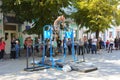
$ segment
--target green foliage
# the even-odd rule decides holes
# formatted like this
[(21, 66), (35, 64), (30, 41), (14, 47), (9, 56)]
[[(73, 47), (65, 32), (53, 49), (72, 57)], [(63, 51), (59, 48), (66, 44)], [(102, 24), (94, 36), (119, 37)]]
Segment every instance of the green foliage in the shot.
[(65, 14), (63, 10), (61, 9), (64, 7), (66, 7), (72, 3), (69, 3), (73, 0), (1, 0), (3, 1), (3, 5), (1, 7), (3, 12), (5, 13), (9, 13), (11, 12), (16, 14), (16, 18), (21, 22), (27, 21), (28, 22), (32, 22), (34, 19), (35, 23), (35, 26), (26, 32), (28, 32), (28, 34), (38, 34), (42, 33), (42, 27), (47, 24), (53, 24), (54, 21), (59, 15), (64, 14)]
[[(77, 9), (77, 12), (73, 13), (72, 16), (73, 17), (77, 24), (81, 24), (81, 27), (80, 28), (84, 27), (84, 26), (89, 29), (87, 32), (94, 32), (98, 33), (97, 36), (101, 30), (103, 33), (106, 29), (110, 28), (110, 24), (112, 24), (112, 20), (114, 19), (114, 13), (116, 13), (116, 9), (115, 7), (116, 5), (115, 4), (118, 3), (114, 0), (109, 1), (111, 0), (77, 0), (75, 4), (74, 4)], [(114, 6), (112, 2), (114, 1), (114, 2)]]

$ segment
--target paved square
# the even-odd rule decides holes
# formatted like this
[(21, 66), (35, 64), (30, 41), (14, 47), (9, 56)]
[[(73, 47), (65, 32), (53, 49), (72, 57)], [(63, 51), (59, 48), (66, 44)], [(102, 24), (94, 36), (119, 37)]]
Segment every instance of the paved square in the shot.
[[(107, 53), (107, 51), (104, 51), (100, 54), (85, 54), (85, 60), (86, 62), (94, 64), (98, 69), (98, 70), (86, 73), (74, 71), (69, 72), (65, 72), (53, 69), (52, 68), (38, 71), (32, 72), (27, 72), (23, 70), (26, 66), (26, 62), (25, 58), (21, 58), (17, 60), (12, 60), (8, 59), (3, 61), (4, 62), (0, 61), (0, 80), (119, 80), (120, 74), (120, 51), (118, 50), (119, 51), (114, 50), (113, 53)], [(80, 60), (82, 60), (82, 56), (80, 56), (82, 55), (78, 56)], [(71, 56), (67, 56), (67, 59), (70, 60)], [(37, 59), (35, 60), (37, 60), (41, 59), (37, 57)]]

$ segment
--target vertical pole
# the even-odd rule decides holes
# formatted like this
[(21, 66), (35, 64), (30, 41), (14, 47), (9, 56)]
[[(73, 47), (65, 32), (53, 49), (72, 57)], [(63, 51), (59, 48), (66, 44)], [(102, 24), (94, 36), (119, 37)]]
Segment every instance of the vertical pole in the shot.
[(63, 60), (64, 63), (64, 59), (66, 58), (66, 36), (65, 36), (63, 42), (63, 46), (64, 50), (63, 50), (64, 52), (63, 57), (64, 55)]
[(72, 41), (72, 56), (74, 61), (76, 61), (74, 48), (74, 39), (73, 28), (72, 31), (71, 35)]
[(64, 28), (64, 32), (63, 45), (63, 63), (66, 57), (66, 48), (67, 50), (66, 46), (67, 48), (67, 43), (66, 39), (67, 37), (67, 33), (65, 32), (67, 32)]
[(50, 39), (49, 37), (50, 41), (50, 58), (52, 61), (52, 34), (51, 25), (50, 27)]
[(34, 45), (33, 47), (32, 55), (33, 59), (33, 71), (35, 68), (35, 62), (34, 51)]
[[(45, 56), (45, 36), (43, 36), (43, 46), (42, 57), (42, 64), (44, 64)], [(45, 29), (45, 25), (43, 28), (43, 35), (46, 33), (44, 33)]]
[(28, 69), (28, 61), (29, 51), (29, 47), (27, 45), (27, 49), (26, 60), (26, 69)]
[(53, 58), (52, 45), (52, 26), (50, 24), (49, 28), (50, 26), (50, 39), (49, 37), (50, 41), (50, 59), (52, 62), (52, 66), (53, 68), (55, 64)]

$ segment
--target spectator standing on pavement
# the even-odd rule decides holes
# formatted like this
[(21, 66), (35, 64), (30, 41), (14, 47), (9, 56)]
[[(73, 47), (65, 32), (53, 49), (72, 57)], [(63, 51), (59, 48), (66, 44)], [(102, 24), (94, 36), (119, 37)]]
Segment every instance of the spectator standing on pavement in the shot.
[(83, 56), (84, 52), (84, 42), (82, 38), (80, 39), (79, 40), (79, 50), (78, 55), (81, 55), (82, 54)]
[(35, 39), (35, 49), (38, 54), (39, 51), (39, 41), (37, 37)]
[(16, 46), (15, 38), (13, 38), (11, 42), (11, 50), (10, 57), (11, 59), (15, 59), (16, 57), (15, 44)]
[(88, 45), (88, 41), (87, 36), (84, 36), (84, 53), (89, 53)]
[(15, 46), (16, 56), (16, 60), (19, 56), (19, 54), (20, 48), (19, 41), (16, 40), (15, 42), (16, 42)]
[(24, 49), (28, 48), (27, 47), (27, 40), (25, 38), (24, 45)]
[(91, 51), (93, 55), (95, 51), (95, 55), (97, 52), (97, 39), (94, 37), (92, 40), (92, 48)]
[(72, 45), (71, 40), (69, 37), (67, 43), (68, 50), (68, 54), (71, 55), (72, 50), (71, 52)]
[(108, 48), (110, 43), (108, 39), (106, 42), (106, 51)]
[(113, 37), (110, 37), (109, 41), (110, 41), (108, 52), (108, 54), (111, 50), (111, 54), (112, 53), (114, 41)]
[(77, 54), (78, 47), (78, 43), (77, 39), (74, 39), (74, 44), (75, 54)]
[(63, 43), (63, 54), (66, 54), (67, 45), (66, 44), (66, 38), (64, 36)]
[(47, 48), (46, 49), (46, 56), (49, 57), (50, 57), (50, 48), (51, 46), (49, 38), (46, 43)]
[(1, 38), (0, 37), (0, 61), (2, 56), (1, 50), (2, 42)]
[(4, 42), (3, 38), (4, 37), (0, 38), (0, 59), (3, 59), (4, 57), (5, 47), (6, 43)]
[(28, 53), (30, 57), (33, 52), (33, 41), (31, 37), (27, 37), (26, 40), (27, 47), (28, 49)]
[[(18, 42), (20, 48), (20, 44), (20, 41), (18, 37), (16, 35), (15, 39), (15, 43), (17, 40)], [(19, 54), (18, 52), (19, 58), (21, 56), (20, 53), (20, 49), (19, 47), (19, 52), (18, 50)]]
[(120, 49), (120, 37), (118, 41), (119, 42), (118, 46), (119, 44), (119, 51)]
[(117, 37), (114, 39), (115, 49), (118, 50), (119, 43), (119, 39)]
[(90, 37), (88, 40), (88, 45), (89, 53), (90, 53), (92, 46), (92, 39)]
[(58, 54), (62, 53), (61, 46), (62, 42), (58, 36), (57, 42)]

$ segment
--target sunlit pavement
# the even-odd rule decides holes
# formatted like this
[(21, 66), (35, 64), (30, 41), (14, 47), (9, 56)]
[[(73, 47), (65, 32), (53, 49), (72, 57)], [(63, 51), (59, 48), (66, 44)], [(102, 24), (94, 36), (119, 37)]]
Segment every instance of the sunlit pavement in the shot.
[[(102, 51), (102, 53), (98, 54), (85, 54), (85, 62), (87, 62), (91, 63), (98, 68), (98, 70), (86, 73), (74, 71), (68, 72), (64, 72), (59, 70), (51, 69), (51, 68), (46, 70), (45, 68), (45, 70), (41, 70), (33, 72), (27, 72), (23, 70), (26, 66), (26, 62), (25, 58), (21, 58), (17, 60), (12, 60), (8, 59), (3, 61), (0, 61), (0, 80), (119, 80), (120, 76), (120, 50), (116, 51), (115, 49), (113, 52), (114, 53), (107, 53), (107, 51)], [(82, 60), (82, 56), (78, 56), (78, 58), (79, 58), (81, 62)], [(67, 60), (70, 60), (71, 56), (67, 56)], [(39, 59), (41, 58), (37, 58), (37, 60)]]

